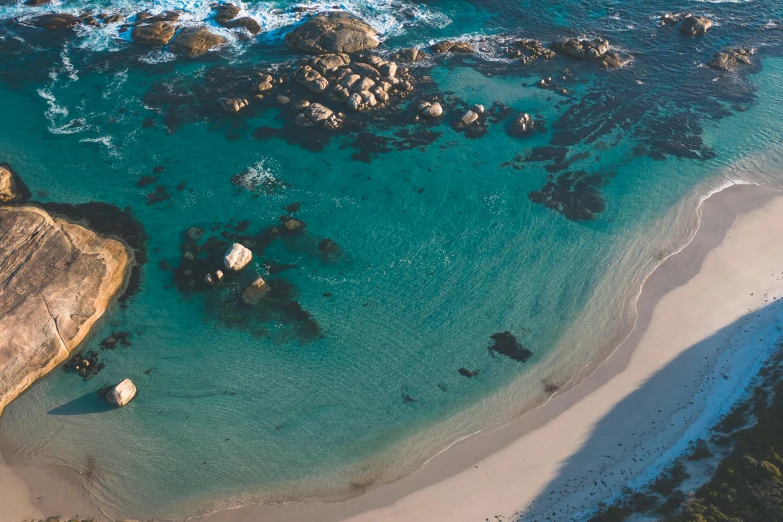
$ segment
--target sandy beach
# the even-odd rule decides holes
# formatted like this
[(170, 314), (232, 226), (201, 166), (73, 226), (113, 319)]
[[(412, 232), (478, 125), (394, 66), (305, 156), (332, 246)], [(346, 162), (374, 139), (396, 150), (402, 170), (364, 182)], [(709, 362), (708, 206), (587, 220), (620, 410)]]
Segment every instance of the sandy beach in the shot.
[[(600, 501), (609, 501), (625, 484), (642, 485), (687, 448), (688, 443), (702, 435), (740, 398), (780, 336), (774, 326), (780, 313), (777, 299), (783, 295), (783, 245), (779, 240), (778, 226), (783, 220), (783, 196), (776, 190), (747, 185), (730, 187), (708, 198), (702, 207), (701, 226), (692, 241), (678, 253), (668, 258), (648, 279), (637, 303), (638, 319), (632, 334), (599, 369), (583, 382), (510, 425), (470, 437), (431, 460), (423, 469), (397, 482), (344, 502), (249, 507), (219, 512), (205, 518), (211, 522), (318, 520), (384, 521), (435, 520), (466, 521), (507, 520), (521, 515), (526, 520), (541, 520), (554, 514), (556, 520), (580, 520)], [(11, 522), (47, 515), (102, 516), (83, 493), (74, 495), (74, 488), (47, 470), (0, 467), (0, 506), (0, 522)]]

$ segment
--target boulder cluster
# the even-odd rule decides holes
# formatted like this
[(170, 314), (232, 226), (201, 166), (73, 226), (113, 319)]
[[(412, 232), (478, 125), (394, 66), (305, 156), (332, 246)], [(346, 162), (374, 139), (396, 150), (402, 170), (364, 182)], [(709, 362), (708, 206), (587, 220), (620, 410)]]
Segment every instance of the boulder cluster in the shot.
[(555, 50), (574, 58), (598, 61), (602, 67), (609, 68), (621, 67), (630, 61), (631, 57), (627, 55), (609, 51), (610, 47), (609, 41), (603, 38), (585, 39), (580, 39), (572, 38), (558, 41), (554, 43)]
[[(387, 106), (392, 97), (403, 98), (413, 91), (414, 79), (406, 68), (400, 67), (396, 63), (371, 54), (359, 54), (352, 57), (344, 53), (327, 53), (310, 58), (302, 58), (296, 65), (283, 69), (261, 72), (255, 85), (256, 97), (261, 98), (276, 94), (278, 102), (285, 104), (292, 102), (292, 108), (297, 114), (294, 122), (305, 127), (319, 126), (330, 129), (340, 128), (345, 116), (326, 106), (328, 101), (340, 103), (349, 111), (364, 111)], [(323, 104), (307, 98), (324, 97)], [(291, 94), (298, 90), (302, 94)]]
[[(77, 15), (65, 13), (47, 13), (33, 18), (31, 22), (34, 26), (50, 30), (61, 30), (72, 29), (78, 25), (95, 26), (106, 25), (116, 23), (123, 19), (123, 15), (119, 14), (110, 14), (102, 12), (96, 15), (90, 9)], [(38, 6), (48, 2), (30, 4), (28, 1), (28, 5)]]
[(665, 13), (661, 18), (660, 25), (665, 26), (678, 26), (681, 33), (692, 36), (697, 36), (705, 34), (712, 25), (712, 21), (706, 17), (689, 13)]
[(508, 57), (519, 60), (523, 64), (529, 63), (539, 58), (550, 59), (555, 58), (555, 52), (550, 49), (543, 46), (538, 40), (532, 39), (523, 39), (511, 43), (505, 48), (505, 52)]
[(161, 47), (168, 46), (170, 51), (186, 56), (193, 57), (204, 53), (215, 47), (226, 43), (226, 39), (222, 36), (211, 33), (206, 27), (196, 26), (182, 28), (178, 34), (174, 23), (180, 19), (180, 11), (167, 11), (157, 15), (152, 15), (144, 10), (134, 16), (135, 20), (131, 25), (131, 39), (136, 43), (152, 47)]
[(251, 17), (247, 16), (236, 18), (241, 11), (240, 8), (232, 4), (223, 4), (216, 7), (215, 21), (221, 26), (227, 28), (244, 28), (251, 34), (258, 34), (261, 30), (261, 26), (256, 20)]

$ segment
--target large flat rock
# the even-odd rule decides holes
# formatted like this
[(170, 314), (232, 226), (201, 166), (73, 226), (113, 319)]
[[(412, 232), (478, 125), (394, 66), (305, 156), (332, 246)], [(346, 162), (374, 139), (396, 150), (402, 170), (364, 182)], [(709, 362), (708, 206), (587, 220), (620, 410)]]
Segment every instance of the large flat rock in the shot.
[(376, 48), (380, 43), (377, 37), (377, 32), (366, 22), (346, 12), (338, 11), (317, 14), (285, 36), (285, 43), (291, 48), (311, 54), (340, 53), (352, 53)]
[(94, 323), (101, 317), (113, 297), (123, 286), (132, 257), (122, 243), (116, 240), (102, 237), (83, 227), (49, 215), (45, 210), (32, 206), (0, 207), (0, 414), (5, 406), (34, 382), (62, 362), (85, 337)]

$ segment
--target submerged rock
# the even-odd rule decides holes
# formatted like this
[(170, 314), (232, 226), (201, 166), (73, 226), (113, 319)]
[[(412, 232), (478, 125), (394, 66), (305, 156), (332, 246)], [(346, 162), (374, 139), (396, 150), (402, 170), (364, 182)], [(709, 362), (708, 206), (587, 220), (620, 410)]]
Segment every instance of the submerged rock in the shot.
[(101, 317), (114, 296), (123, 288), (132, 258), (125, 246), (117, 240), (104, 238), (83, 227), (52, 216), (42, 209), (34, 206), (0, 207), (0, 296), (0, 377), (0, 410), (36, 380), (64, 361), (88, 333), (93, 324)]
[(205, 27), (186, 27), (180, 31), (176, 38), (169, 46), (172, 51), (184, 56), (194, 57), (204, 53), (219, 45), (226, 43), (226, 38), (212, 33)]
[(225, 268), (231, 271), (239, 271), (246, 267), (252, 260), (252, 252), (240, 243), (234, 243), (224, 255), (224, 264)]
[(0, 163), (0, 203), (14, 203), (27, 200), (31, 195), (29, 190), (21, 180), (14, 172), (8, 164), (4, 163)]
[(285, 36), (285, 43), (291, 48), (311, 54), (340, 53), (352, 53), (376, 48), (380, 43), (377, 37), (377, 32), (368, 24), (362, 20), (344, 11), (321, 13), (314, 16)]
[(696, 36), (705, 34), (712, 25), (712, 21), (706, 17), (697, 15), (689, 14), (682, 21), (679, 26), (680, 32), (687, 35)]
[(106, 393), (105, 398), (110, 404), (116, 407), (122, 407), (128, 404), (137, 394), (137, 389), (133, 382), (129, 379), (125, 379), (109, 389)]
[(148, 24), (141, 25), (134, 28), (131, 32), (131, 37), (134, 42), (152, 46), (165, 46), (170, 42), (176, 31), (174, 27), (169, 23), (161, 21)]
[(241, 296), (242, 302), (247, 305), (254, 305), (262, 299), (269, 293), (270, 289), (263, 278), (259, 277), (247, 288), (243, 292)]
[(495, 343), (489, 348), (490, 352), (498, 353), (519, 362), (526, 362), (532, 356), (532, 352), (526, 348), (509, 332), (507, 331), (501, 333), (495, 334), (490, 337)]

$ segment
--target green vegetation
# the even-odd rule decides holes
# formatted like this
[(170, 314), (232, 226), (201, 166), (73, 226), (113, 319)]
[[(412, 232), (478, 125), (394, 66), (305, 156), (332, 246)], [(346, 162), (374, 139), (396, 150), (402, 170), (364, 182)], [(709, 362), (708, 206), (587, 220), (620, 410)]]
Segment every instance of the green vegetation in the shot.
[[(690, 452), (664, 472), (649, 488), (646, 495), (640, 493), (630, 494), (626, 500), (600, 510), (589, 522), (624, 522), (641, 513), (657, 518), (663, 522), (783, 522), (783, 351), (760, 373), (764, 383), (754, 390), (752, 398), (727, 415), (716, 427), (711, 442), (713, 447), (735, 446), (721, 462), (712, 478), (689, 498), (680, 489), (683, 481), (688, 478), (686, 462), (698, 461), (713, 456), (707, 441), (699, 440), (693, 444)], [(752, 415), (758, 421), (749, 428), (741, 429)]]
[(775, 385), (775, 399), (769, 407), (757, 403), (757, 425), (739, 432), (733, 437), (736, 444), (729, 456), (722, 461), (711, 481), (698, 490), (693, 500), (687, 503), (679, 515), (666, 519), (676, 522), (783, 522), (783, 441), (783, 381)]

